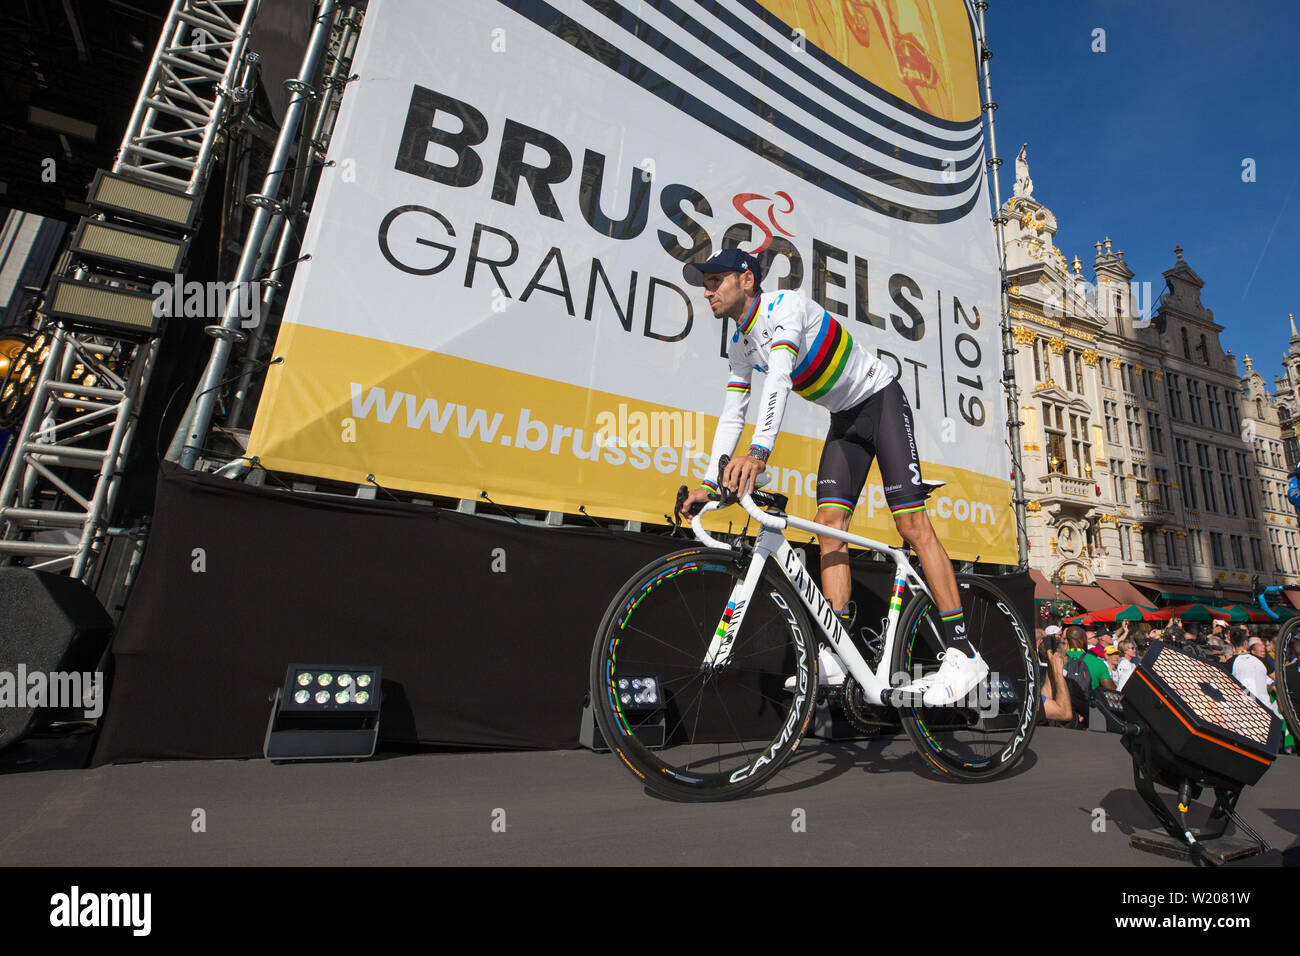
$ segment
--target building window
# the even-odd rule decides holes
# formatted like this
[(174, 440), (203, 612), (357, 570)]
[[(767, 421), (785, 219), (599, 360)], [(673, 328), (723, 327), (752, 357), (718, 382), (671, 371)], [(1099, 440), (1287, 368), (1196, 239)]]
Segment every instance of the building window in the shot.
[(1169, 480), (1169, 473), (1167, 469), (1156, 468), (1155, 472), (1159, 509), (1164, 512), (1172, 512), (1172, 497)]
[(1258, 571), (1265, 570), (1262, 555), (1261, 543), (1258, 539), (1252, 537), (1250, 540), (1252, 563), (1252, 569)]
[(1135, 462), (1132, 466), (1132, 473), (1134, 481), (1134, 501), (1154, 505), (1155, 501), (1154, 496), (1148, 490), (1149, 483), (1147, 470), (1146, 466)]
[(1126, 415), (1129, 443), (1133, 449), (1142, 450), (1144, 446), (1142, 440), (1142, 430), (1140, 410), (1134, 405), (1126, 405)]
[(1202, 495), (1205, 509), (1211, 512), (1217, 511), (1217, 499), (1212, 480), (1213, 476), (1210, 465), (1208, 445), (1197, 443), (1196, 447), (1200, 474)]
[(1121, 524), (1118, 528), (1121, 560), (1127, 562), (1131, 560), (1131, 549), (1129, 535), (1129, 527)]
[(1166, 564), (1171, 567), (1177, 566), (1175, 535), (1171, 532), (1167, 531), (1164, 536), (1165, 540), (1165, 548)]
[(1111, 473), (1113, 498), (1119, 504), (1127, 504), (1124, 472), (1123, 474), (1124, 463), (1117, 459), (1111, 459), (1109, 463)]
[(1071, 453), (1072, 475), (1082, 478), (1088, 477), (1091, 470), (1091, 443), (1088, 439), (1088, 421), (1086, 417), (1074, 414), (1070, 414)]
[(1218, 448), (1216, 452), (1221, 481), (1221, 489), (1223, 496), (1224, 506), (1226, 514), (1233, 516), (1237, 515), (1236, 496), (1231, 474), (1229, 453), (1224, 449)]
[(1148, 427), (1148, 432), (1150, 441), (1151, 451), (1158, 454), (1164, 454), (1163, 445), (1163, 440), (1161, 432), (1160, 418), (1159, 414), (1153, 411), (1147, 411)]
[(1253, 489), (1249, 476), (1247, 458), (1246, 453), (1238, 452), (1235, 455), (1239, 485), (1242, 496), (1242, 508), (1247, 517), (1253, 519), (1257, 517), (1257, 510), (1254, 506)]
[(1182, 349), (1185, 359), (1189, 361), (1191, 360), (1191, 352), (1186, 327), (1180, 329)]
[(1198, 506), (1195, 494), (1192, 469), (1189, 456), (1188, 443), (1185, 439), (1175, 438), (1176, 455), (1178, 463), (1179, 484), (1184, 508), (1195, 510)]
[(1217, 386), (1207, 385), (1207, 391), (1209, 406), (1211, 427), (1220, 431), (1224, 429), (1224, 422), (1222, 412), (1222, 404), (1220, 398), (1220, 391)]
[(1237, 406), (1235, 400), (1229, 400), (1227, 404), (1228, 416), (1228, 431), (1238, 435), (1240, 431)]
[(1194, 530), (1188, 532), (1191, 545), (1193, 561), (1198, 564), (1203, 563), (1203, 547), (1201, 537), (1201, 532)]
[(1151, 369), (1145, 369), (1142, 374), (1143, 393), (1145, 400), (1154, 400), (1155, 396), (1154, 373)]
[(1035, 381), (1043, 382), (1051, 378), (1051, 352), (1049, 342), (1041, 337), (1036, 337), (1033, 344), (1034, 370)]
[(1168, 383), (1167, 391), (1170, 409), (1172, 418), (1176, 421), (1183, 421), (1182, 394), (1178, 376), (1171, 373), (1168, 377)]
[(1190, 417), (1193, 424), (1202, 424), (1202, 413), (1200, 387), (1199, 381), (1192, 379), (1188, 379), (1188, 402)]
[(1238, 569), (1244, 570), (1246, 566), (1244, 557), (1243, 538), (1239, 535), (1231, 535), (1230, 540), (1234, 567)]
[(1108, 400), (1104, 402), (1104, 412), (1106, 428), (1106, 437), (1108, 442), (1113, 443), (1119, 443), (1118, 412), (1117, 402)]
[(1104, 387), (1108, 388), (1112, 387), (1110, 372), (1111, 368), (1110, 360), (1106, 357), (1102, 357), (1099, 362), (1102, 383)]
[(1210, 532), (1210, 536), (1213, 556), (1213, 562), (1216, 567), (1223, 567), (1225, 563), (1222, 537), (1222, 533), (1218, 532)]

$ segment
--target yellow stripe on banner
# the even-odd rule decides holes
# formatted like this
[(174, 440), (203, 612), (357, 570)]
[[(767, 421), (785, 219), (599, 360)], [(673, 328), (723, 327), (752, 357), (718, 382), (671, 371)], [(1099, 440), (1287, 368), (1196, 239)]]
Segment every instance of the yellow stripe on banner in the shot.
[(806, 42), (815, 46), (873, 84), (938, 118), (966, 122), (979, 117), (980, 103), (972, 31), (963, 0), (816, 0), (758, 0), (759, 4), (795, 31), (802, 31)]
[[(348, 334), (284, 323), (274, 351), (286, 361), (269, 369), (247, 451), (269, 469), (359, 484), (372, 472), (380, 485), (422, 493), (476, 499), (484, 489), (500, 504), (575, 513), (580, 505), (596, 516), (661, 523), (680, 484), (696, 487), (704, 475), (717, 417), (672, 409), (437, 353)], [(929, 501), (930, 519), (953, 558), (1009, 563), (1016, 561), (1009, 482), (956, 468), (924, 464), (924, 476), (948, 482), (942, 496)], [(769, 490), (791, 496), (791, 511), (811, 519), (816, 513), (816, 471), (824, 438), (785, 433), (780, 438)], [(854, 533), (899, 542), (875, 469), (850, 526)], [(708, 526), (723, 530), (740, 512), (726, 509)], [(753, 428), (747, 428), (737, 447), (747, 447)]]

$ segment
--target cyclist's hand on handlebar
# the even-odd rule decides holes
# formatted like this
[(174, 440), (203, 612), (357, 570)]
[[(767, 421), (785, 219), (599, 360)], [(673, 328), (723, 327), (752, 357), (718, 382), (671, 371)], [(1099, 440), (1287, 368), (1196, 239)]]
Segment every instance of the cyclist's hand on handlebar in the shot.
[(722, 485), (732, 490), (738, 498), (750, 493), (754, 490), (756, 477), (766, 471), (766, 462), (746, 455), (734, 457), (727, 462), (721, 481)]
[(679, 511), (684, 520), (688, 522), (708, 500), (708, 490), (701, 488), (697, 488), (688, 492), (682, 500)]

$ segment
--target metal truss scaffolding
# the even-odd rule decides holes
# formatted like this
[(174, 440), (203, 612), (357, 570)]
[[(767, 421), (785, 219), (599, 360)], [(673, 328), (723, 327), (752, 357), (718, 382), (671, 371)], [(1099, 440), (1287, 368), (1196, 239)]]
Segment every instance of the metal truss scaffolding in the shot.
[[(107, 528), (144, 393), (158, 356), (160, 336), (121, 333), (93, 323), (58, 322), (50, 316), (51, 292), (47, 290), (41, 321), (52, 334), (0, 487), (0, 564), (23, 559), (33, 568), (66, 572), (89, 583), (109, 533), (127, 533)], [(257, 58), (244, 52), (259, 0), (176, 0), (167, 18), (112, 171), (116, 185), (198, 207), (208, 183), (215, 145), (233, 102), (246, 98)], [(140, 269), (102, 266), (73, 252), (50, 285), (70, 279), (77, 291), (94, 296), (147, 291), (157, 276)], [(82, 221), (79, 231), (92, 224), (150, 241), (184, 242), (185, 224), (152, 235), (129, 212), (96, 203), (93, 189), (89, 202), (96, 215)]]

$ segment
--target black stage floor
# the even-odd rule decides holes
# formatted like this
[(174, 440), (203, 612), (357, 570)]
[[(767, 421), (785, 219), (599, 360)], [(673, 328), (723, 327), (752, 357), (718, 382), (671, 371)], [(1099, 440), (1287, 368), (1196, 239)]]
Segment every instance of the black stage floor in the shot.
[[(832, 744), (809, 738), (779, 782), (752, 798), (721, 804), (676, 804), (649, 797), (615, 758), (582, 751), (381, 755), (367, 762), (272, 765), (264, 761), (188, 761), (59, 770), (76, 759), (77, 740), (24, 742), (0, 756), (0, 866), (332, 865), (344, 854), (349, 865), (540, 865), (569, 864), (710, 865), (1187, 866), (1129, 848), (1129, 834), (1156, 824), (1133, 788), (1130, 759), (1114, 735), (1039, 728), (1026, 761), (1011, 776), (975, 786), (950, 783), (925, 774), (905, 737)], [(1300, 850), (1300, 758), (1281, 756), (1238, 806), (1244, 818), (1278, 850)], [(194, 832), (195, 810), (202, 810), (205, 832)]]

